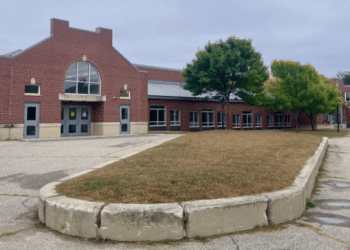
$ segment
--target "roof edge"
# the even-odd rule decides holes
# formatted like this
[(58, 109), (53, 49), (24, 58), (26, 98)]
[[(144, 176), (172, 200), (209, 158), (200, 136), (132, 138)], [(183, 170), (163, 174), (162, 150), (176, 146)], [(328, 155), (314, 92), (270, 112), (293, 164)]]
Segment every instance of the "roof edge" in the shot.
[(153, 66), (138, 64), (132, 64), (136, 67), (142, 67), (147, 68), (158, 69), (162, 70), (175, 71), (181, 72), (183, 70), (178, 69), (168, 68)]

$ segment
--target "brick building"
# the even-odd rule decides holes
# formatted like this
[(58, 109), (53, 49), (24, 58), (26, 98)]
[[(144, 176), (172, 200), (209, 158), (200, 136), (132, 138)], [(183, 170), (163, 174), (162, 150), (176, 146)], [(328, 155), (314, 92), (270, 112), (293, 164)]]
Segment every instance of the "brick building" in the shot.
[(67, 20), (51, 19), (51, 29), (49, 37), (25, 50), (20, 50), (0, 56), (0, 140), (30, 138), (54, 138), (73, 135), (115, 135), (125, 133), (147, 133), (148, 127), (147, 72), (137, 69), (112, 46), (112, 29), (98, 28), (93, 32), (71, 28)]
[[(112, 46), (112, 29), (96, 28), (95, 32), (71, 28), (68, 21), (51, 18), (51, 27), (50, 36), (42, 41), (24, 50), (19, 50), (0, 56), (0, 140), (31, 138), (56, 138), (66, 136), (135, 134), (166, 130), (180, 131), (198, 131), (214, 129), (223, 129), (226, 125), (230, 129), (278, 129), (295, 127), (294, 117), (290, 110), (275, 112), (268, 111), (263, 107), (254, 107), (245, 103), (237, 96), (231, 95), (229, 105), (229, 118), (226, 123), (226, 106), (213, 98), (210, 93), (194, 97), (191, 92), (183, 89), (184, 79), (180, 70), (132, 64)], [(311, 123), (304, 113), (299, 118), (299, 125), (307, 126)], [(317, 123), (324, 126), (331, 124), (329, 115), (326, 120), (318, 115)], [(340, 89), (344, 92), (344, 96), (350, 102), (350, 90), (347, 94), (347, 87), (340, 81)], [(346, 114), (350, 111), (344, 107)]]

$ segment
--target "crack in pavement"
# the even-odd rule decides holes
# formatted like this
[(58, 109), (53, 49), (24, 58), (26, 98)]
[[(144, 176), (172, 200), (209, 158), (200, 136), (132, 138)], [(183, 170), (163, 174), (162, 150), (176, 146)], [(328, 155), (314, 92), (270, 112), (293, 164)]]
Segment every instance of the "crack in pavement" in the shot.
[(343, 243), (349, 244), (350, 242), (344, 241), (341, 239), (333, 236), (323, 231), (319, 228), (317, 228), (308, 224), (303, 223), (299, 222), (290, 222), (287, 224), (294, 224), (295, 226), (302, 227), (307, 227), (309, 228), (319, 235), (323, 237), (329, 238), (329, 239)]
[(35, 228), (35, 226), (28, 228), (15, 231), (9, 232), (4, 233), (0, 234), (0, 238), (16, 234), (23, 231), (29, 230), (33, 228)]
[(0, 196), (17, 196), (28, 197), (37, 198), (38, 196), (27, 195), (23, 194), (10, 194), (0, 193)]
[(235, 249), (239, 250), (239, 247), (234, 240), (233, 235), (230, 235), (231, 238), (234, 244), (234, 246), (235, 244), (237, 248)]

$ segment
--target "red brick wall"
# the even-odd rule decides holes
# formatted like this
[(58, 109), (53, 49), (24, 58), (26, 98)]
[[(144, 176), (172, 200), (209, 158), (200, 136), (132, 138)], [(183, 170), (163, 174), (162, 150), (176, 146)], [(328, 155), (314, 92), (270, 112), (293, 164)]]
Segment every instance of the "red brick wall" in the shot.
[[(35, 102), (40, 103), (40, 123), (60, 123), (61, 119), (60, 111), (62, 102), (58, 98), (59, 93), (64, 93), (64, 83), (65, 73), (72, 64), (82, 60), (83, 55), (87, 55), (87, 62), (93, 64), (99, 72), (101, 77), (101, 95), (106, 95), (107, 101), (99, 103), (83, 103), (92, 106), (92, 122), (119, 122), (119, 104), (131, 104), (131, 122), (147, 122), (147, 73), (140, 72), (112, 47), (112, 30), (102, 29), (98, 33), (69, 28), (67, 21), (51, 19), (51, 31), (52, 37), (39, 45), (14, 58), (0, 58), (0, 86), (1, 92), (0, 109), (0, 124), (15, 123), (23, 123), (24, 102)], [(36, 84), (40, 85), (41, 97), (24, 96), (24, 84), (29, 84), (32, 77), (36, 78)], [(124, 89), (126, 83), (131, 92), (131, 100), (123, 100), (119, 98), (120, 89)], [(11, 104), (8, 102), (11, 97)]]
[[(226, 105), (223, 106), (221, 103), (213, 102), (201, 102), (191, 101), (169, 100), (165, 100), (149, 99), (149, 107), (153, 104), (166, 106), (166, 122), (167, 130), (170, 130), (170, 109), (179, 109), (181, 114), (181, 131), (190, 131), (189, 122), (189, 112), (195, 111), (199, 112), (199, 126), (202, 127), (201, 123), (202, 109), (212, 109), (214, 113), (215, 128), (217, 128), (217, 112), (226, 112)], [(229, 108), (229, 112), (228, 127), (232, 130), (233, 122), (233, 114), (243, 114), (243, 111), (251, 111), (253, 114), (253, 126), (255, 126), (255, 114), (262, 114), (262, 129), (268, 129), (267, 120), (267, 115), (269, 114), (273, 115), (276, 113), (269, 111), (265, 111), (265, 107), (257, 107), (251, 106), (247, 104), (237, 103), (230, 103)], [(285, 115), (290, 115), (291, 123), (291, 127), (294, 127), (294, 117), (290, 110), (284, 110), (283, 113)], [(242, 125), (242, 116), (241, 118), (241, 127)], [(150, 131), (150, 124), (149, 129)]]

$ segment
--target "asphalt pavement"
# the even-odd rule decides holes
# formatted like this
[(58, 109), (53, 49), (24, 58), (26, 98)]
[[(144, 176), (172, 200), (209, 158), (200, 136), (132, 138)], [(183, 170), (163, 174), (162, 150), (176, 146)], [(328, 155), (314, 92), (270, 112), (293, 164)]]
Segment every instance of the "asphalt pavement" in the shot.
[(139, 151), (138, 147), (156, 142), (160, 143), (174, 139), (182, 135), (170, 134), (150, 134), (108, 137), (88, 137), (47, 140), (7, 141), (0, 141), (0, 249), (116, 249), (231, 249), (235, 250), (252, 249), (321, 249), (344, 249), (350, 250), (350, 137), (329, 139), (329, 144), (325, 158), (320, 170), (313, 194), (310, 200), (316, 206), (307, 209), (301, 218), (284, 224), (225, 235), (168, 242), (144, 242), (140, 243), (132, 242), (117, 242), (98, 240), (89, 240), (62, 234), (45, 227), (39, 222), (37, 214), (37, 196), (41, 187), (60, 178), (88, 169), (102, 163), (107, 162), (129, 153)]

